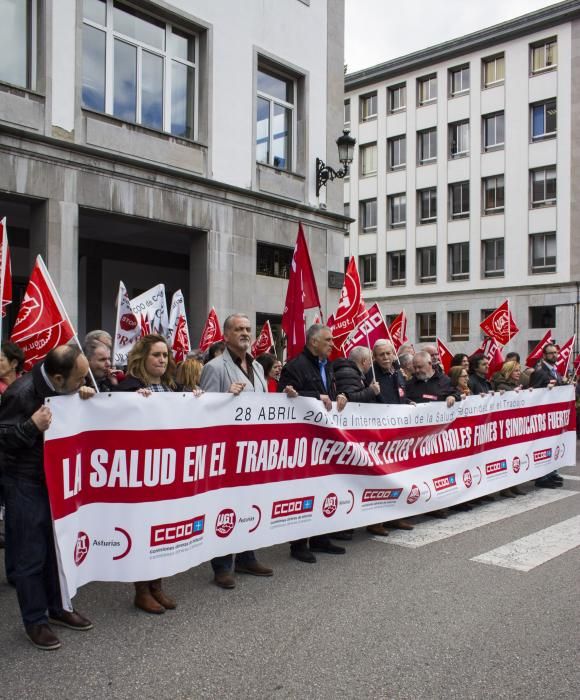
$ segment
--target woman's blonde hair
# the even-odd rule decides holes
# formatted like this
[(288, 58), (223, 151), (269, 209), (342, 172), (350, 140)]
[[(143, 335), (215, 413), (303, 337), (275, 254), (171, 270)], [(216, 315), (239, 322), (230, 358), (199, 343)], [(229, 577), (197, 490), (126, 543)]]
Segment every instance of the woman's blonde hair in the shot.
[(192, 390), (198, 387), (203, 367), (203, 365), (196, 358), (187, 358), (178, 366), (176, 379), (178, 384), (182, 386), (185, 389)]
[(504, 363), (501, 369), (498, 374), (504, 381), (508, 380), (515, 369), (520, 368), (520, 363), (515, 360), (511, 360)]
[(166, 339), (161, 334), (148, 334), (139, 339), (128, 355), (128, 361), (127, 370), (128, 374), (138, 379), (147, 385), (151, 384), (151, 378), (147, 373), (145, 367), (147, 359), (153, 346), (157, 343), (162, 343), (167, 347), (168, 355), (168, 362), (166, 370), (161, 379), (161, 383), (166, 385), (173, 389), (176, 385), (174, 380), (175, 372), (175, 363), (170, 349)]

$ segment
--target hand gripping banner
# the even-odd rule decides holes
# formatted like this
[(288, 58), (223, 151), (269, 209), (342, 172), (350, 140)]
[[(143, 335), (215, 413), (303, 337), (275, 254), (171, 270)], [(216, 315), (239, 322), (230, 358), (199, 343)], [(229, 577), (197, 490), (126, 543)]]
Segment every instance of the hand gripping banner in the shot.
[(103, 394), (83, 402), (76, 396), (49, 399), (54, 418), (45, 440), (45, 469), (60, 563), (64, 602), (69, 603), (79, 586), (93, 580), (128, 581), (150, 580), (184, 571), (215, 556), (268, 546), (323, 533), (411, 516), (446, 507), (537, 478), (557, 468), (576, 463), (574, 388), (566, 386), (467, 398), (448, 409), (444, 403), (405, 406), (348, 404), (342, 412), (326, 411), (318, 400), (277, 395), (184, 394)]

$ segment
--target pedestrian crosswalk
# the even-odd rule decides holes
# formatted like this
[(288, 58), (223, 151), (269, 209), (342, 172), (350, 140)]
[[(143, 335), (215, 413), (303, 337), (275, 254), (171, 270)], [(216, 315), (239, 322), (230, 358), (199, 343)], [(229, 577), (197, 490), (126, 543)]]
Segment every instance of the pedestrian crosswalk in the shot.
[[(468, 512), (453, 513), (448, 519), (443, 520), (427, 518), (416, 523), (413, 531), (391, 531), (388, 538), (374, 537), (375, 541), (384, 544), (416, 549), (537, 509), (566, 499), (580, 496), (580, 491), (561, 488), (552, 490), (546, 489), (534, 489), (524, 497), (513, 499), (501, 499), (483, 506), (479, 506)], [(525, 537), (504, 544), (490, 551), (477, 553), (470, 561), (527, 572), (544, 563), (580, 545), (580, 515), (530, 534)], [(564, 474), (565, 480), (576, 481), (580, 478)]]

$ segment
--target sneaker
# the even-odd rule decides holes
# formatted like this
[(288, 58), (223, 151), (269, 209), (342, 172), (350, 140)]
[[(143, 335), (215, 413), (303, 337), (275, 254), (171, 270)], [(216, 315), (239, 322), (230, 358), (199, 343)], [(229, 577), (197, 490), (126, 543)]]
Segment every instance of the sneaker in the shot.
[(61, 644), (57, 637), (54, 634), (48, 624), (44, 623), (45, 624), (33, 624), (25, 626), (26, 634), (31, 643), (37, 648), (43, 650), (55, 650), (60, 648)]
[(69, 612), (64, 610), (57, 614), (49, 614), (49, 622), (53, 624), (62, 626), (77, 631), (87, 631), (93, 628), (93, 623), (76, 611)]

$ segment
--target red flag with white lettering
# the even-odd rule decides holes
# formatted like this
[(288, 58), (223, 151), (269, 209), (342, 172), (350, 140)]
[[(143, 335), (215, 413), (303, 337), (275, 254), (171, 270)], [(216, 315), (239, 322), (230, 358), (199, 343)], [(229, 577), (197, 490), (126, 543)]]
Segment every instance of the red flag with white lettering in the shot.
[(558, 359), (556, 363), (556, 368), (560, 375), (565, 377), (567, 372), (573, 350), (574, 345), (576, 336), (575, 335), (567, 341), (563, 345), (559, 347), (559, 352)]
[(389, 327), (389, 330), (393, 344), (397, 353), (402, 345), (408, 343), (409, 340), (407, 336), (407, 320), (405, 311), (403, 311), (395, 317)]
[(487, 376), (490, 378), (498, 371), (502, 368), (504, 362), (504, 358), (500, 347), (495, 339), (491, 337), (486, 337), (479, 348), (472, 353), (471, 357), (477, 354), (483, 354), (488, 359), (489, 363)]
[(347, 358), (353, 348), (360, 346), (369, 347), (372, 349), (376, 341), (384, 339), (391, 340), (389, 331), (379, 306), (376, 302), (367, 311), (368, 317), (360, 323), (355, 330), (342, 345), (342, 349)]
[(184, 298), (181, 290), (177, 290), (173, 295), (170, 309), (169, 320), (169, 333), (168, 337), (170, 346), (173, 352), (175, 361), (182, 362), (187, 356), (191, 348), (189, 332), (186, 316)]
[(222, 332), (220, 326), (218, 316), (213, 306), (209, 313), (209, 314), (203, 329), (199, 345), (200, 350), (204, 352), (215, 342), (223, 340)]
[(436, 339), (437, 345), (438, 355), (445, 374), (449, 374), (448, 373), (452, 365), (451, 364), (453, 358), (453, 354), (451, 352), (443, 342), (438, 338)]
[(129, 352), (133, 347), (141, 335), (141, 327), (139, 321), (133, 311), (130, 304), (130, 300), (124, 283), (120, 280), (117, 302), (115, 335), (113, 355), (113, 364), (118, 367), (126, 366), (127, 362), (127, 357)]
[(258, 337), (251, 347), (251, 354), (255, 357), (268, 352), (274, 344), (273, 336), (269, 320), (266, 320)]
[(480, 323), (480, 327), (486, 335), (495, 339), (502, 346), (507, 344), (519, 330), (514, 320), (509, 307), (509, 301), (506, 300), (486, 318)]
[(343, 286), (337, 309), (334, 315), (328, 319), (328, 324), (332, 331), (335, 348), (329, 359), (333, 360), (343, 355), (342, 347), (348, 337), (364, 319), (368, 316), (362, 296), (362, 288), (358, 271), (354, 257), (351, 257), (345, 273)]
[(52, 281), (41, 256), (37, 256), (36, 262), (33, 270), (11, 334), (11, 341), (20, 346), (25, 355), (24, 370), (29, 371), (33, 365), (42, 360), (50, 350), (71, 340), (76, 334)]
[(549, 330), (534, 348), (530, 353), (527, 358), (525, 363), (526, 367), (533, 368), (542, 358), (543, 350), (546, 345), (554, 343), (553, 335), (551, 330)]

